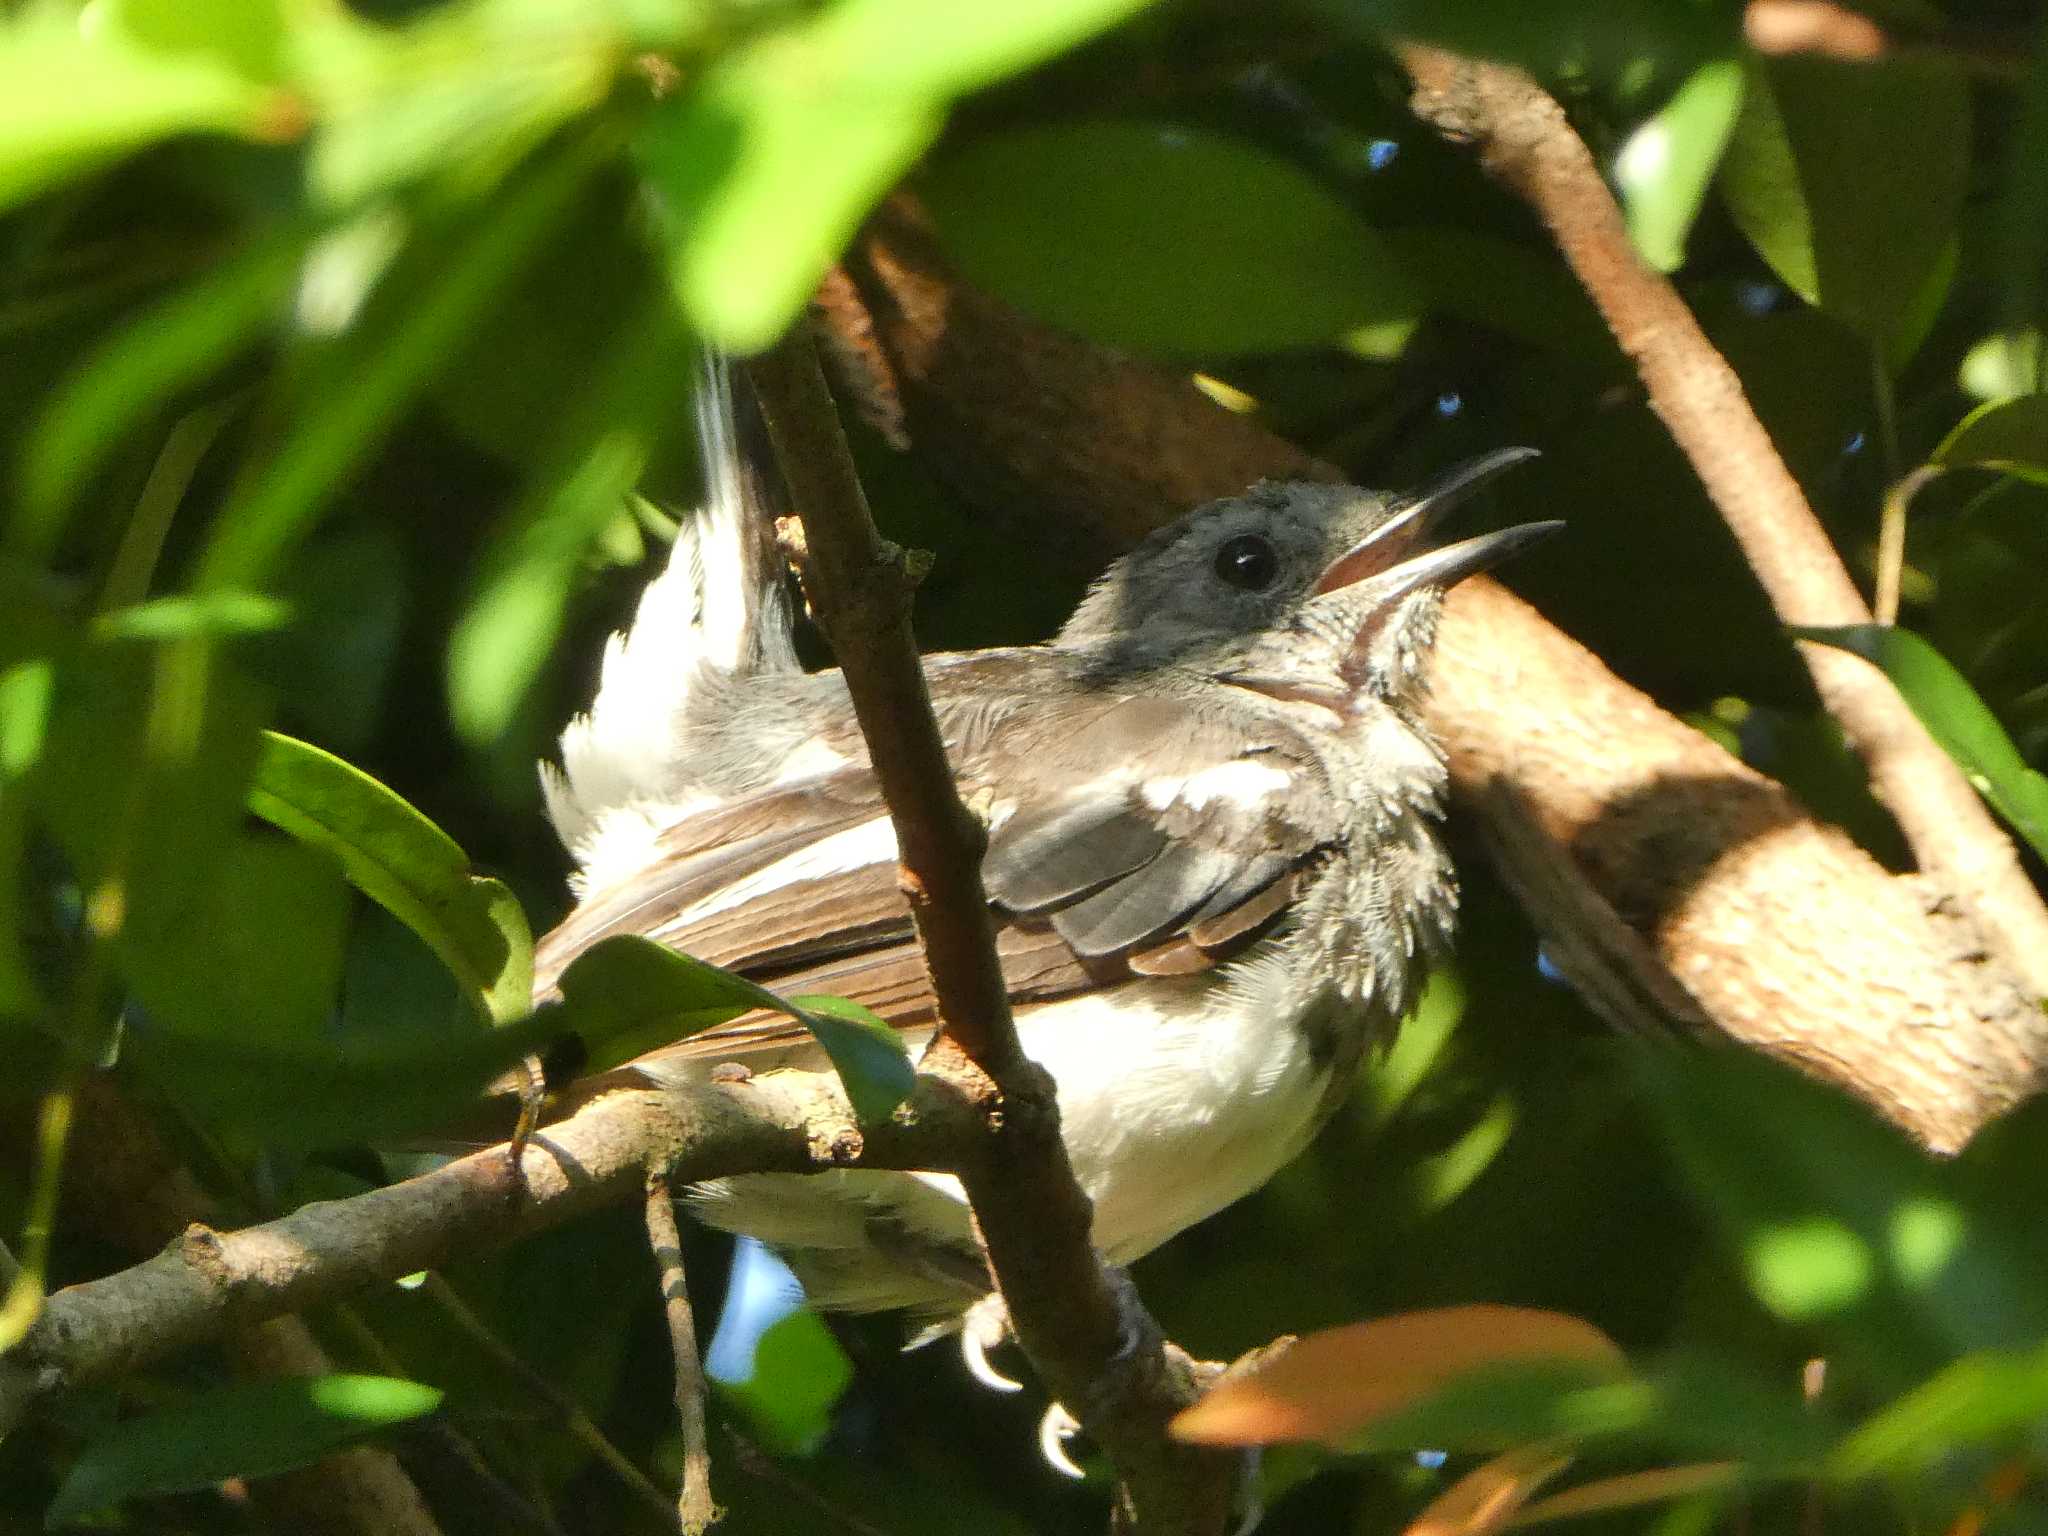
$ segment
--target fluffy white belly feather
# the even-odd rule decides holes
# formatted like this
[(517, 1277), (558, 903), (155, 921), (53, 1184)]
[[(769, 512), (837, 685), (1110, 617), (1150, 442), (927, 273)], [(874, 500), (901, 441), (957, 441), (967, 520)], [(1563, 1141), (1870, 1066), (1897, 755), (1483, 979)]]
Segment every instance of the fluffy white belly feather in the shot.
[[(1306, 1033), (1275, 1004), (1285, 994), (1273, 956), (1254, 952), (1222, 975), (1147, 980), (1021, 1010), (1017, 1023), (1025, 1049), (1058, 1084), (1064, 1134), (1077, 1177), (1095, 1203), (1095, 1242), (1113, 1262), (1128, 1263), (1261, 1185), (1307, 1144), (1324, 1097), (1329, 1065), (1316, 1060)], [(757, 1175), (723, 1181), (700, 1192), (699, 1213), (720, 1226), (760, 1238), (782, 1250), (818, 1305), (849, 1311), (909, 1307), (926, 1313), (956, 1311), (975, 1295), (973, 1272), (958, 1261), (973, 1250), (962, 1191), (951, 1175), (847, 1171), (811, 1176)], [(955, 1259), (950, 1265), (917, 1260), (920, 1246)]]

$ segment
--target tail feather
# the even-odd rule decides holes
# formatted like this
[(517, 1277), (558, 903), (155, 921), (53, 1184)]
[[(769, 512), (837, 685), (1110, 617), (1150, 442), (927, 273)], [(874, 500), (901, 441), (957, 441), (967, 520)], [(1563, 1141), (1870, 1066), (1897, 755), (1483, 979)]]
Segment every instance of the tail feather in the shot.
[(655, 833), (691, 803), (692, 786), (685, 727), (692, 701), (710, 677), (797, 669), (789, 607), (762, 477), (743, 446), (730, 369), (722, 358), (707, 356), (696, 404), (696, 429), (705, 476), (705, 504), (681, 525), (665, 568), (643, 593), (630, 626), (607, 642), (595, 701), (562, 733), (560, 769), (544, 764), (541, 773), (548, 814), (566, 845), (587, 868), (600, 840), (631, 824)]

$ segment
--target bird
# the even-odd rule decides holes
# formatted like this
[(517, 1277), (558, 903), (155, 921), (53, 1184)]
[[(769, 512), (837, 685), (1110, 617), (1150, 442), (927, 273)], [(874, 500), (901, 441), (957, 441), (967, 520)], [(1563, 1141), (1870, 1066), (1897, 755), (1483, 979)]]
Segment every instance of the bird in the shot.
[[(1021, 1045), (1053, 1078), (1071, 1167), (1093, 1204), (1096, 1248), (1122, 1266), (1264, 1184), (1340, 1105), (1368, 1051), (1389, 1037), (1453, 935), (1457, 882), (1439, 835), (1447, 764), (1421, 713), (1444, 591), (1560, 529), (1540, 521), (1441, 545), (1431, 535), (1446, 513), (1534, 451), (1509, 447), (1463, 463), (1409, 494), (1273, 480), (1192, 509), (1113, 562), (1048, 641), (923, 657), (929, 692), (962, 797), (988, 831), (982, 872)], [(537, 988), (545, 996), (575, 956), (614, 933), (638, 934), (788, 993), (834, 993), (870, 1007), (921, 1049), (940, 1027), (897, 874), (895, 835), (840, 673), (800, 665), (788, 577), (772, 537), (772, 473), (744, 448), (730, 371), (712, 366), (697, 394), (706, 497), (604, 655), (594, 702), (563, 731), (559, 764), (542, 764), (546, 810), (575, 862), (575, 908), (538, 948)], [(730, 1177), (691, 1192), (696, 1216), (774, 1248), (823, 1310), (905, 1312), (924, 1338), (962, 1326), (991, 1293), (960, 1185), (949, 1174), (846, 1170)], [(659, 1084), (732, 1063), (759, 1072), (823, 1064), (816, 1044), (790, 1019), (759, 1013), (673, 1044), (620, 1071)]]

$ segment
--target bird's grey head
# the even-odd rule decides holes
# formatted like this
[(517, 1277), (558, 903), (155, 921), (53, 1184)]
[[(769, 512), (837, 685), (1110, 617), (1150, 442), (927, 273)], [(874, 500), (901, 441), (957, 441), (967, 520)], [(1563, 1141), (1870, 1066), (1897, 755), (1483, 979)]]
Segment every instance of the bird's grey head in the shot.
[(1403, 495), (1309, 482), (1261, 482), (1243, 495), (1208, 503), (1156, 532), (1107, 570), (1060, 633), (1058, 644), (1085, 652), (1107, 671), (1186, 668), (1260, 690), (1344, 707), (1372, 698), (1406, 704), (1419, 688), (1445, 589), (1562, 526), (1556, 523), (1527, 524), (1442, 547), (1428, 541), (1429, 529), (1482, 482), (1534, 455), (1532, 449), (1504, 449), (1457, 467), (1419, 491)]

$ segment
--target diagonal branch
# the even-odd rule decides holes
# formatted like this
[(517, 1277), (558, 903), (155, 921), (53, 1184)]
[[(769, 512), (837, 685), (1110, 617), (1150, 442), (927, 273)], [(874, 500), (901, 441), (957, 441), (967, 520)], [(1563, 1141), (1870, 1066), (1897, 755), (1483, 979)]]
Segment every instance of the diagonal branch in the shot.
[(1092, 1247), (1092, 1207), (1068, 1163), (1050, 1077), (1024, 1055), (1016, 1036), (979, 872), (986, 833), (959, 800), (909, 626), (910, 599), (921, 571), (903, 551), (881, 540), (870, 514), (806, 325), (748, 365), (783, 475), (803, 524), (799, 566), (807, 594), (841, 666), (899, 840), (901, 885), (916, 922), (944, 1029), (925, 1066), (960, 1085), (986, 1110), (986, 1134), (958, 1167), (991, 1268), (1019, 1341), (1049, 1388), (1099, 1440), (1119, 1471), (1119, 1520), (1127, 1529), (1163, 1532), (1222, 1530), (1234, 1471), (1227, 1459), (1168, 1440), (1166, 1421), (1196, 1395), (1195, 1374), (1185, 1357), (1170, 1349), (1124, 1279), (1106, 1267)]
[[(1873, 615), (1749, 402), (1732, 367), (1714, 348), (1672, 284), (1640, 259), (1598, 166), (1556, 102), (1522, 71), (1411, 45), (1399, 51), (1416, 85), (1414, 110), (1449, 139), (1472, 144), (1488, 172), (1533, 207), (1643, 380), (1650, 404), (1686, 455), (1783, 622), (1811, 626), (1868, 624)], [(1825, 707), (1840, 725), (1925, 872), (1976, 915), (1997, 950), (2038, 995), (2048, 995), (2048, 909), (2026, 876), (2013, 847), (1960, 770), (1930, 737), (1887, 679), (1871, 664), (1838, 649), (1800, 641), (1799, 650)]]

